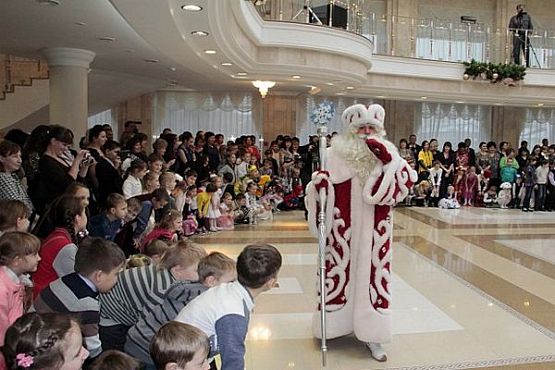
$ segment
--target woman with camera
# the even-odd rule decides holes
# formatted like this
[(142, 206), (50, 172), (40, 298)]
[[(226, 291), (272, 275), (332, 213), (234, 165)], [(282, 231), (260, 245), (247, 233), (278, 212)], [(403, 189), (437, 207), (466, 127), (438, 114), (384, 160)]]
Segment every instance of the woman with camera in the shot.
[(38, 182), (37, 189), (33, 189), (34, 194), (33, 199), (38, 214), (42, 214), (45, 208), (56, 198), (61, 195), (70, 184), (78, 180), (83, 180), (87, 174), (90, 165), (94, 163), (94, 159), (87, 150), (78, 150), (75, 155), (70, 151), (74, 137), (73, 133), (67, 128), (57, 125), (51, 125), (45, 134), (42, 140), (42, 146), (43, 150), (39, 162)]

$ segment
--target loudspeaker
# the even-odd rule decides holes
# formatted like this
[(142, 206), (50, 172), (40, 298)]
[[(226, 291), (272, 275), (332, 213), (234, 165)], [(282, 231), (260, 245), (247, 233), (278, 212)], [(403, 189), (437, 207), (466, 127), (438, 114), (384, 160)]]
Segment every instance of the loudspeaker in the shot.
[[(333, 9), (332, 17), (333, 15), (332, 24), (333, 27), (340, 27), (346, 29), (347, 27), (347, 9), (334, 4)], [(331, 5), (329, 3), (328, 5), (320, 6), (312, 8), (315, 14), (325, 26), (329, 24), (329, 22)], [(317, 22), (310, 13), (310, 23), (315, 23)]]

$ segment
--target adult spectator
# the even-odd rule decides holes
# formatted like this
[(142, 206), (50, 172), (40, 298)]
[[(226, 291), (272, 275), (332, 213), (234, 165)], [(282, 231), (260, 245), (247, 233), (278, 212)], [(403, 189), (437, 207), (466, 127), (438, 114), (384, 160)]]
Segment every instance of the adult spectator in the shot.
[(87, 173), (90, 165), (95, 160), (86, 156), (90, 154), (85, 150), (78, 150), (75, 156), (70, 152), (70, 148), (73, 144), (74, 134), (64, 126), (52, 125), (46, 133), (43, 143), (44, 147), (39, 163), (38, 183), (37, 192), (34, 196), (33, 202), (38, 213), (42, 214), (46, 206), (50, 204), (54, 199), (63, 194), (65, 190), (69, 185), (78, 180), (83, 181)]
[(175, 168), (176, 166), (176, 172), (182, 176), (189, 170), (191, 169), (196, 159), (194, 148), (194, 139), (191, 132), (187, 131), (182, 134), (181, 139), (181, 145), (177, 149), (177, 154)]
[(22, 160), (21, 157), (21, 149), (18, 145), (8, 140), (3, 140), (0, 144), (0, 199), (14, 200), (18, 200), (24, 203), (27, 207), (30, 214), (34, 209), (33, 203), (22, 184), (20, 178), (15, 174), (21, 167)]
[(468, 150), (469, 156), (469, 162), (470, 166), (476, 166), (476, 154), (474, 149), (472, 148), (471, 147), (472, 142), (470, 138), (466, 138), (464, 142)]
[(209, 131), (204, 134), (204, 138), (206, 142), (204, 149), (204, 153), (209, 159), (209, 169), (211, 173), (216, 172), (219, 166), (220, 162), (220, 154), (218, 150), (215, 146), (216, 137), (214, 133)]
[(124, 125), (124, 131), (121, 136), (120, 142), (123, 147), (127, 146), (128, 142), (138, 131), (137, 126), (141, 122), (133, 121), (126, 121)]

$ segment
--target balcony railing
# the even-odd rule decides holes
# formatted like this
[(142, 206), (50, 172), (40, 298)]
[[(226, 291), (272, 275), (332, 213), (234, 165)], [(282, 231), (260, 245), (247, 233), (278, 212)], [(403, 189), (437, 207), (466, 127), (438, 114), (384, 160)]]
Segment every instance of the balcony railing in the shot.
[[(506, 28), (494, 28), (490, 25), (455, 22), (435, 19), (420, 19), (363, 12), (364, 0), (336, 0), (322, 1), (290, 0), (268, 0), (257, 8), (262, 17), (267, 20), (288, 21), (338, 27), (357, 33), (367, 38), (373, 43), (375, 54), (390, 55), (444, 61), (463, 62), (473, 59), (485, 62), (512, 63), (513, 30)], [(555, 68), (555, 30), (535, 29), (536, 30), (523, 32), (524, 44), (529, 44), (530, 68)], [(524, 65), (524, 55), (520, 58)], [(320, 5), (313, 7), (314, 2)]]

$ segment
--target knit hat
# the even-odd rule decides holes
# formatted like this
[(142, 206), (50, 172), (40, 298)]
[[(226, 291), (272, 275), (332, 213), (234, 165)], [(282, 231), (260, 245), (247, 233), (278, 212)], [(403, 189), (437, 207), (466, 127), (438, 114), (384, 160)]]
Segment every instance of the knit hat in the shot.
[(342, 121), (352, 132), (356, 132), (357, 129), (368, 124), (373, 125), (380, 136), (385, 136), (384, 122), (385, 116), (385, 110), (381, 105), (373, 104), (367, 107), (362, 104), (356, 104), (346, 108), (342, 115)]

